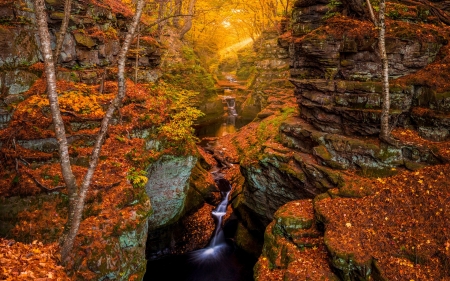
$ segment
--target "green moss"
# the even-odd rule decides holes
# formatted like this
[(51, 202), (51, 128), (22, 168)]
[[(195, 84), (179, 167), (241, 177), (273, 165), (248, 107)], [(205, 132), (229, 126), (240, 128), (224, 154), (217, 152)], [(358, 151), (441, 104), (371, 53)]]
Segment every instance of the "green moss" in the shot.
[(332, 160), (332, 156), (329, 152), (327, 148), (323, 145), (321, 145), (313, 148), (313, 154), (325, 161), (329, 161)]
[(97, 44), (92, 38), (85, 34), (83, 33), (77, 32), (73, 34), (77, 43), (86, 47), (90, 49), (91, 48), (97, 45)]
[(427, 166), (427, 165), (423, 163), (419, 163), (410, 161), (405, 161), (405, 166), (408, 170), (415, 171), (423, 168)]
[(398, 170), (394, 168), (386, 167), (372, 167), (364, 166), (356, 173), (359, 175), (364, 177), (373, 178), (378, 178), (389, 177), (397, 174)]

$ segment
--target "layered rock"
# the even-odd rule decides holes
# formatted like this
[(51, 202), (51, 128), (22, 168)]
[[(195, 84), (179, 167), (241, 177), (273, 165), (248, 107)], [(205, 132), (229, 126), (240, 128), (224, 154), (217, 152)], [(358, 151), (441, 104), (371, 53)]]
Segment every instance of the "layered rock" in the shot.
[(265, 231), (263, 252), (255, 266), (255, 272), (254, 276), (256, 281), (266, 280), (339, 280), (328, 263), (328, 257), (321, 233), (317, 228), (315, 221), (312, 202), (311, 200), (302, 200), (300, 201), (292, 201), (281, 207), (274, 215), (274, 219), (268, 226)]
[[(249, 81), (249, 93), (246, 99), (242, 104), (240, 114), (243, 118), (253, 118), (256, 116), (264, 118), (274, 113), (268, 106), (271, 102), (268, 100), (274, 92), (280, 89), (289, 89), (293, 86), (286, 80), (289, 76), (289, 52), (284, 48), (280, 47), (278, 41), (279, 31), (275, 29), (264, 31), (253, 45), (253, 54), (244, 56), (241, 53), (240, 60), (244, 61), (236, 72), (245, 71), (250, 72), (248, 77)], [(249, 67), (247, 59), (251, 59), (253, 63), (252, 67)]]
[[(72, 6), (71, 17), (67, 33), (64, 40), (59, 61), (64, 68), (58, 71), (58, 79), (91, 84), (98, 84), (102, 81), (115, 79), (115, 70), (109, 68), (115, 66), (120, 48), (120, 39), (126, 31), (126, 24), (132, 15), (131, 10), (124, 5), (109, 7), (100, 2), (95, 2), (88, 8), (86, 4), (75, 1)], [(43, 60), (40, 53), (32, 1), (23, 0), (0, 5), (0, 15), (2, 24), (0, 28), (0, 44), (1, 48), (0, 59), (0, 93), (3, 101), (0, 105), (0, 128), (6, 127), (10, 119), (10, 115), (14, 106), (25, 98), (23, 95), (43, 73), (42, 65), (35, 64)], [(153, 82), (160, 77), (160, 72), (154, 68), (160, 63), (161, 57), (159, 42), (144, 33), (140, 40), (139, 67), (137, 78), (139, 82)], [(63, 15), (63, 3), (56, 1), (46, 1), (49, 12), (49, 27), (53, 48), (57, 39), (55, 35), (59, 30)], [(130, 54), (127, 61), (127, 65), (135, 65), (136, 55)], [(130, 76), (134, 75), (134, 70), (129, 72)], [(131, 49), (136, 47), (132, 44)]]
[[(325, 132), (349, 135), (378, 135), (381, 110), (381, 67), (377, 46), (377, 35), (370, 22), (342, 17), (336, 17), (326, 21), (322, 20), (313, 21), (302, 11), (306, 9), (318, 11), (317, 4), (308, 5), (305, 1), (294, 10), (293, 26), (300, 26), (315, 22), (301, 33), (293, 32), (293, 37), (286, 36), (280, 39), (289, 45), (291, 56), (291, 80), (296, 87), (296, 94), (300, 104), (302, 117), (317, 128)], [(400, 14), (397, 21), (388, 20), (386, 46), (389, 63), (389, 76), (393, 81), (390, 86), (391, 104), (391, 122), (403, 126), (411, 126), (419, 130), (422, 136), (436, 140), (444, 140), (448, 137), (446, 99), (446, 90), (441, 92), (424, 87), (419, 83), (405, 79), (397, 81), (395, 79), (403, 76), (408, 77), (434, 61), (438, 53), (447, 42), (445, 30), (430, 24), (425, 31), (420, 24), (403, 22)], [(441, 128), (433, 133), (432, 126)], [(393, 9), (392, 4), (388, 4), (388, 10)], [(423, 113), (424, 106), (429, 113)], [(329, 5), (323, 2), (322, 6)]]
[[(364, 239), (357, 239), (361, 232), (352, 231), (356, 220), (348, 220), (349, 212), (359, 218), (366, 216), (378, 217), (378, 210), (352, 212), (356, 205), (369, 209), (374, 205), (387, 214), (408, 208), (401, 193), (397, 199), (391, 195), (377, 203), (367, 203), (383, 193), (368, 183), (364, 177), (382, 177), (394, 174), (403, 168), (414, 170), (448, 161), (448, 155), (443, 148), (448, 144), (448, 83), (440, 78), (442, 72), (448, 73), (448, 32), (436, 25), (435, 19), (418, 13), (426, 6), (408, 6), (396, 3), (388, 3), (387, 39), (386, 46), (388, 52), (391, 102), (390, 123), (400, 127), (393, 135), (402, 137), (397, 147), (379, 141), (381, 105), (380, 63), (377, 46), (377, 34), (371, 23), (345, 0), (342, 5), (326, 1), (299, 1), (295, 2), (292, 21), (293, 31), (280, 37), (280, 45), (289, 46), (291, 62), (291, 78), (300, 110), (299, 116), (291, 116), (280, 123), (277, 142), (283, 145), (276, 150), (277, 162), (272, 161), (271, 169), (263, 168), (266, 156), (260, 156), (251, 169), (241, 164), (242, 175), (246, 176), (241, 200), (247, 214), (256, 215), (261, 225), (267, 225), (273, 216), (275, 220), (268, 225), (264, 239), (264, 248), (255, 270), (256, 280), (308, 280), (311, 276), (305, 275), (304, 268), (310, 268), (312, 273), (322, 273), (311, 280), (366, 280), (373, 278), (387, 281), (401, 273), (407, 280), (414, 272), (426, 279), (438, 278), (440, 270), (430, 270), (440, 263), (431, 260), (428, 250), (422, 250), (428, 272), (413, 269), (403, 270), (413, 261), (411, 256), (385, 257), (383, 263), (374, 257), (387, 248), (380, 244), (368, 250)], [(308, 217), (315, 226), (325, 224), (325, 245), (321, 232), (316, 232), (316, 247), (322, 250), (322, 256), (312, 269), (310, 259), (293, 255), (301, 246), (296, 239), (297, 231), (285, 226)], [(312, 191), (309, 198), (315, 198), (316, 209), (307, 216), (299, 211), (312, 208), (307, 201), (297, 202), (299, 207), (293, 207), (294, 201), (274, 212), (269, 200), (251, 200), (262, 197), (254, 190), (261, 190), (266, 194), (273, 194), (272, 189), (285, 190), (278, 179), (283, 177), (295, 186), (289, 193), (298, 198), (307, 198), (305, 192)], [(278, 159), (298, 159), (311, 165), (300, 166), (305, 180), (301, 185), (287, 175), (273, 177), (274, 173), (285, 170)], [(334, 176), (334, 182), (316, 172), (309, 174), (310, 166)], [(426, 240), (428, 236), (418, 231), (419, 236), (430, 244), (443, 242), (442, 237)], [(386, 180), (378, 179), (379, 188), (390, 194)], [(381, 224), (391, 220), (390, 216), (379, 215)], [(392, 233), (398, 230), (396, 225), (383, 239), (392, 239)], [(395, 189), (402, 184), (399, 176), (393, 179)], [(423, 203), (424, 210), (435, 208), (433, 203)], [(396, 200), (395, 208), (386, 206), (385, 202)], [(352, 18), (334, 15), (338, 13), (352, 13)], [(399, 264), (403, 271), (395, 273), (394, 264)], [(340, 204), (352, 205), (340, 213)], [(290, 169), (299, 167), (297, 163), (287, 162)], [(422, 137), (443, 143), (436, 144), (420, 138), (417, 133)], [(412, 21), (407, 18), (416, 12), (419, 16)], [(409, 239), (399, 234), (395, 239)], [(260, 148), (264, 153), (269, 145)], [(286, 208), (291, 208), (291, 213), (286, 213)], [(272, 171), (262, 175), (261, 171)], [(365, 199), (343, 199), (348, 197)], [(406, 174), (402, 181), (408, 181)], [(301, 229), (302, 234), (310, 232)], [(303, 269), (295, 271), (294, 266)], [(344, 170), (354, 170), (350, 174)], [(243, 213), (236, 205), (238, 213)], [(296, 187), (301, 190), (295, 194)]]

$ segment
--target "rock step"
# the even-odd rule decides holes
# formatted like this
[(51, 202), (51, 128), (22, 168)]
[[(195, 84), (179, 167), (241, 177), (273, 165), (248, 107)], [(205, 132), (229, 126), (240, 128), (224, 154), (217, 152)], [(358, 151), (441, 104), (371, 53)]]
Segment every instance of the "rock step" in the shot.
[[(355, 108), (342, 106), (326, 105), (321, 105), (302, 98), (300, 104), (301, 112), (301, 116), (316, 127), (325, 132), (347, 135), (378, 135), (380, 131), (381, 109), (377, 108)], [(396, 120), (401, 124), (405, 123), (404, 118), (400, 115), (404, 112), (402, 110), (390, 109), (390, 122), (395, 122)]]
[(316, 129), (304, 120), (298, 117), (292, 117), (283, 122), (280, 127), (281, 143), (285, 146), (301, 152), (313, 155), (317, 161), (319, 165), (334, 169), (362, 169), (367, 171), (378, 172), (389, 170), (394, 167), (404, 166), (406, 162), (411, 162), (427, 164), (433, 164), (441, 162), (430, 151), (422, 148), (416, 147), (410, 144), (397, 148), (381, 142), (377, 137), (356, 137), (344, 136), (337, 134), (323, 132)]
[(415, 122), (420, 136), (426, 139), (434, 141), (446, 141), (450, 139), (450, 113), (431, 109), (422, 107), (414, 107), (411, 113), (411, 119)]
[(255, 267), (255, 280), (339, 280), (334, 274), (330, 267), (326, 249), (323, 242), (322, 234), (317, 230), (314, 218), (314, 214), (312, 200), (296, 200), (283, 205), (275, 214), (274, 220), (266, 229), (263, 250), (261, 255)]
[(311, 196), (314, 196), (326, 191), (331, 188), (335, 188), (341, 186), (343, 182), (340, 172), (324, 166), (317, 161), (317, 158), (310, 154), (298, 151), (285, 147), (280, 148), (278, 144), (265, 143), (263, 147), (263, 151), (266, 156), (259, 162), (263, 166), (270, 164), (277, 167), (281, 171), (289, 176), (303, 183), (302, 189)]

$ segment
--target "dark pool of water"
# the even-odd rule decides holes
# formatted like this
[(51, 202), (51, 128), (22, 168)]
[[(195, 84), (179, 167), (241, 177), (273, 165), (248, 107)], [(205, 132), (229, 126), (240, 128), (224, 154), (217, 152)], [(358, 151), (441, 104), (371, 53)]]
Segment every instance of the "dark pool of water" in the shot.
[(207, 125), (199, 126), (195, 126), (196, 136), (200, 138), (209, 137), (219, 137), (236, 132), (240, 128), (253, 121), (249, 119), (245, 119), (238, 117), (224, 117), (223, 119)]
[(210, 257), (203, 259), (196, 257), (196, 252), (183, 255), (172, 256), (159, 260), (148, 262), (146, 274), (143, 279), (146, 281), (253, 281), (253, 273), (252, 268), (256, 261), (255, 259), (236, 247), (230, 242), (214, 257)]

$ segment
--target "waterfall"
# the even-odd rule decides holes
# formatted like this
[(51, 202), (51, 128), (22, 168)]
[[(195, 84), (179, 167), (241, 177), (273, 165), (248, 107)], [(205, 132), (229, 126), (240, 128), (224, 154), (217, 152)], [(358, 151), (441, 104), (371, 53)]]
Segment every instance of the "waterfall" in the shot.
[(236, 116), (238, 115), (235, 108), (235, 99), (231, 97), (227, 97), (225, 100), (227, 104), (228, 111), (228, 115), (231, 116)]
[(210, 247), (214, 248), (214, 247), (224, 243), (225, 242), (224, 235), (222, 230), (222, 226), (223, 218), (226, 214), (227, 207), (228, 203), (228, 198), (230, 191), (227, 191), (223, 197), (222, 201), (221, 202), (212, 212), (213, 217), (216, 219), (216, 226), (213, 238), (212, 238), (210, 243), (208, 247)]
[(231, 191), (231, 187), (228, 181), (222, 178), (220, 178), (215, 180), (219, 186), (219, 189), (221, 189), (222, 200), (215, 209), (211, 213), (215, 220), (216, 224), (215, 230), (210, 242), (206, 248), (191, 253), (191, 257), (194, 261), (201, 262), (207, 261), (213, 259), (218, 259), (221, 257), (221, 253), (228, 248), (228, 244), (226, 243), (225, 238), (222, 227), (223, 219), (226, 214), (228, 204), (229, 200), (228, 198)]

